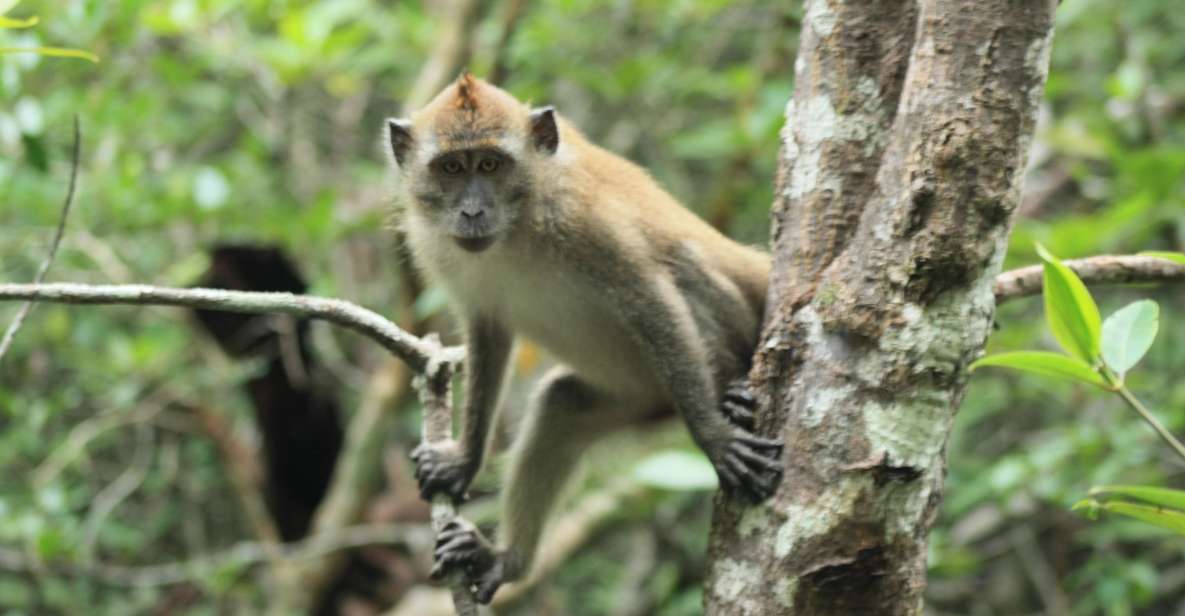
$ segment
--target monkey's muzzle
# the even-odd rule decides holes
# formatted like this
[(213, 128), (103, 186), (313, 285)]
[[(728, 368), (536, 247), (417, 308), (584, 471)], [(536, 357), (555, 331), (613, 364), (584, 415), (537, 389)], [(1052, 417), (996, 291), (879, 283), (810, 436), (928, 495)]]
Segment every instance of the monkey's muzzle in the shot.
[(468, 252), (474, 253), (478, 253), (483, 251), (490, 247), (494, 242), (496, 238), (494, 235), (485, 235), (487, 236), (469, 237), (464, 237), (454, 236), (454, 241), (463, 249)]

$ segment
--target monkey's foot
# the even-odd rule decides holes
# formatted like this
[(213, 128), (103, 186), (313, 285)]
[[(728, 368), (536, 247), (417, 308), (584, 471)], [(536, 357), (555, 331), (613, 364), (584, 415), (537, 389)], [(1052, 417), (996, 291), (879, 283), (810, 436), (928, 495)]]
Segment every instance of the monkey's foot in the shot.
[(724, 489), (731, 493), (741, 493), (756, 501), (761, 501), (773, 494), (780, 482), (783, 471), (782, 454), (782, 442), (761, 438), (739, 428), (720, 454), (710, 457)]
[(444, 443), (422, 443), (412, 451), (411, 457), (415, 465), (415, 476), (423, 499), (430, 500), (437, 493), (447, 494), (455, 503), (463, 502), (469, 485), (476, 472), (475, 465), (466, 459), (459, 444), (451, 440)]
[(732, 424), (747, 431), (752, 431), (755, 426), (754, 412), (756, 405), (756, 401), (749, 387), (747, 377), (740, 377), (729, 384), (724, 394), (720, 407), (721, 411)]
[(435, 563), (430, 575), (433, 580), (441, 580), (453, 571), (461, 570), (477, 601), (483, 604), (490, 603), (498, 587), (503, 583), (505, 575), (505, 557), (494, 549), (488, 541), (472, 523), (460, 517), (456, 517), (445, 526), (437, 538), (435, 552)]

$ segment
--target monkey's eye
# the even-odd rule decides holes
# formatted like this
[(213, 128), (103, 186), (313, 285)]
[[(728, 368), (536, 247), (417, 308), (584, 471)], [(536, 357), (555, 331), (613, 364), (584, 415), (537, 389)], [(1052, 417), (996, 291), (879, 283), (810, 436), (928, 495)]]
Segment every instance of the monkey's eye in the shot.
[(441, 165), (441, 169), (447, 174), (453, 175), (461, 173), (463, 170), (463, 165), (459, 161), (453, 160), (447, 160)]
[(483, 158), (478, 165), (478, 170), (483, 173), (491, 173), (497, 170), (500, 164), (499, 160), (491, 157), (492, 158)]

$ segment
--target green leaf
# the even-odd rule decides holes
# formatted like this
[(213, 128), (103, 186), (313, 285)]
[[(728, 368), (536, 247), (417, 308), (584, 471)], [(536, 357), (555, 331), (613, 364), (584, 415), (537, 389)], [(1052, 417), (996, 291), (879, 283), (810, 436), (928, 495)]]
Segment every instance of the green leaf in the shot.
[(1092, 487), (1090, 491), (1091, 496), (1106, 494), (1114, 494), (1126, 496), (1164, 507), (1185, 511), (1185, 491), (1151, 486), (1110, 485)]
[(39, 23), (39, 18), (36, 16), (32, 16), (23, 19), (17, 18), (11, 18), (0, 15), (0, 29), (19, 29), (32, 27)]
[(669, 490), (711, 490), (717, 488), (717, 476), (711, 464), (703, 455), (680, 450), (672, 450), (658, 453), (643, 460), (634, 470), (634, 475), (637, 480), (646, 485)]
[(21, 0), (0, 0), (0, 16), (4, 15), (18, 4)]
[(1007, 367), (1055, 377), (1087, 383), (1106, 389), (1107, 384), (1100, 374), (1088, 364), (1076, 358), (1053, 352), (1023, 351), (997, 354), (982, 358), (971, 364), (970, 371), (984, 366)]
[(1037, 251), (1044, 263), (1044, 294), (1046, 319), (1054, 336), (1067, 352), (1092, 365), (1100, 359), (1101, 321), (1097, 306), (1086, 287), (1072, 270), (1038, 244)]
[(1072, 505), (1071, 510), (1076, 511), (1080, 511), (1086, 517), (1091, 520), (1097, 520), (1100, 507), (1100, 503), (1093, 499), (1085, 499), (1079, 501)]
[(17, 53), (34, 53), (46, 56), (57, 57), (62, 57), (82, 59), (95, 63), (99, 62), (98, 56), (88, 52), (80, 50), (52, 47), (22, 48), (4, 47), (0, 47), (0, 54)]
[(1138, 254), (1145, 256), (1150, 256), (1164, 259), (1185, 265), (1185, 253), (1164, 251), (1145, 251)]
[(1159, 308), (1153, 300), (1139, 300), (1128, 305), (1109, 316), (1102, 325), (1102, 354), (1105, 364), (1121, 377), (1144, 356), (1150, 347), (1157, 333), (1158, 328)]
[(1099, 509), (1131, 517), (1175, 532), (1179, 534), (1185, 534), (1185, 512), (1153, 506), (1120, 501), (1111, 501), (1098, 504)]

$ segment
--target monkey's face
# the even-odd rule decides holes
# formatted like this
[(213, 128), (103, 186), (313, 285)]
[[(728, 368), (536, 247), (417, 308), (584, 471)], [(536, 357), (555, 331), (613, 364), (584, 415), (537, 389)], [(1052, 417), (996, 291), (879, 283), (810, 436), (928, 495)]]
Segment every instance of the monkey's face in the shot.
[(525, 183), (513, 157), (497, 147), (448, 151), (434, 156), (427, 164), (427, 173), (420, 175), (423, 180), (414, 187), (412, 196), (413, 204), (429, 222), (463, 249), (472, 252), (481, 252), (495, 243), (517, 220), (526, 197)]
[(533, 200), (530, 195), (537, 193), (531, 170), (544, 158), (555, 155), (559, 144), (559, 129), (554, 111), (549, 107), (531, 110), (499, 88), (465, 74), (411, 119), (387, 119), (387, 134), (409, 208), (415, 212), (415, 220), (470, 252), (483, 252), (509, 233)]

